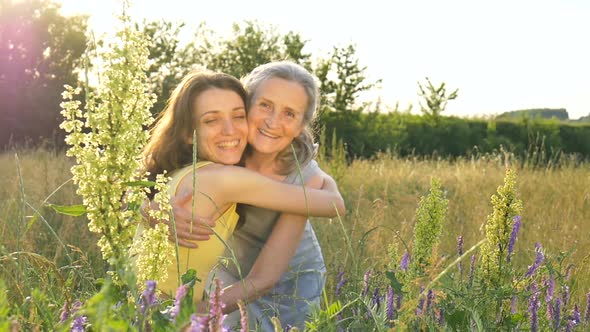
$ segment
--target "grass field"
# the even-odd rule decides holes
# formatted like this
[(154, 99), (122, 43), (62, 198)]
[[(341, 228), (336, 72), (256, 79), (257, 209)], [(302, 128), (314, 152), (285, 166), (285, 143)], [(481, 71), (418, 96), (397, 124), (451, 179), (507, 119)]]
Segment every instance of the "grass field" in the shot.
[[(328, 267), (327, 297), (332, 298), (335, 276), (341, 268), (348, 272), (350, 280), (361, 282), (363, 274), (367, 269), (379, 269), (388, 263), (388, 245), (395, 239), (409, 243), (412, 237), (415, 210), (421, 197), (427, 194), (432, 176), (440, 179), (450, 205), (438, 253), (444, 258), (455, 254), (457, 236), (463, 235), (466, 249), (483, 238), (483, 224), (491, 210), (490, 197), (503, 180), (505, 165), (511, 161), (498, 156), (450, 161), (438, 159), (405, 158), (384, 154), (370, 161), (355, 161), (348, 165), (324, 162), (324, 168), (336, 178), (347, 204), (348, 214), (340, 220), (313, 220)], [(50, 203), (65, 205), (81, 203), (70, 180), (69, 168), (73, 164), (62, 153), (46, 149), (35, 149), (0, 154), (0, 236), (2, 240), (0, 247), (2, 266), (0, 277), (8, 288), (8, 302), (22, 304), (23, 308), (43, 300), (55, 311), (44, 314), (55, 316), (64, 298), (81, 298), (96, 291), (95, 279), (104, 276), (105, 266), (95, 245), (97, 238), (87, 230), (85, 218), (59, 215), (43, 205)], [(549, 258), (563, 251), (574, 250), (565, 262), (574, 264), (574, 284), (571, 297), (583, 306), (586, 292), (590, 291), (590, 269), (587, 263), (590, 243), (586, 230), (590, 228), (590, 164), (572, 165), (565, 162), (555, 169), (517, 169), (517, 188), (524, 205), (523, 224), (516, 247), (518, 265), (527, 266), (535, 259), (534, 242), (541, 242)], [(30, 312), (21, 309), (22, 320), (32, 319)], [(34, 292), (35, 288), (43, 290), (44, 295)]]

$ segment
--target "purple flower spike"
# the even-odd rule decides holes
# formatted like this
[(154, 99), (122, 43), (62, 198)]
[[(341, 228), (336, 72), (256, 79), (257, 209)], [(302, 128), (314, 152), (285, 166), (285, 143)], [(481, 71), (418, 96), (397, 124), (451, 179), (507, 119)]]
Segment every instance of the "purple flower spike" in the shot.
[(515, 241), (521, 225), (521, 217), (516, 215), (513, 219), (513, 221), (514, 221), (510, 238), (508, 246), (508, 251), (507, 260), (509, 263), (513, 252)]
[(438, 321), (439, 325), (444, 327), (445, 324), (444, 313), (443, 309), (439, 309)]
[(373, 303), (375, 306), (377, 312), (380, 308), (381, 302), (380, 298), (379, 289), (380, 288), (376, 287), (373, 294)]
[(553, 311), (554, 325), (554, 329), (557, 330), (558, 330), (560, 323), (561, 315), (560, 317), (561, 309), (561, 300), (560, 298), (556, 298), (555, 302), (555, 306)]
[(186, 285), (181, 285), (177, 290), (175, 297), (175, 299), (171, 313), (171, 316), (173, 320), (173, 322), (180, 312), (181, 304), (182, 300), (186, 295), (188, 291), (188, 286)]
[(208, 317), (206, 316), (197, 316), (196, 314), (192, 314), (191, 317), (190, 321), (190, 325), (187, 331), (185, 332), (203, 332), (207, 331)]
[(430, 313), (431, 308), (434, 302), (435, 296), (435, 295), (432, 289), (429, 289), (427, 296), (426, 309), (425, 309), (427, 314)]
[(553, 298), (554, 294), (555, 285), (555, 281), (552, 275), (547, 281), (546, 297), (545, 299), (547, 303), (551, 302)]
[(527, 271), (524, 276), (529, 277), (533, 275), (539, 267), (543, 261), (544, 260), (544, 256), (541, 250), (541, 247), (539, 243), (535, 243), (536, 251), (536, 257), (535, 261), (533, 265), (529, 266)]
[(388, 287), (387, 302), (387, 309), (386, 313), (387, 315), (387, 320), (389, 321), (393, 320), (395, 308), (394, 310), (394, 291), (392, 287)]
[(153, 306), (156, 300), (156, 281), (151, 281), (151, 280), (146, 282), (146, 289), (142, 292), (141, 296), (142, 298), (140, 306), (142, 313), (144, 313), (146, 309)]
[(400, 263), (400, 268), (405, 271), (409, 270), (408, 269), (409, 264), (410, 260), (410, 256), (408, 252), (406, 251), (403, 256)]
[(72, 323), (70, 332), (84, 332), (85, 330), (85, 328), (84, 327), (87, 322), (87, 317), (85, 316), (77, 316)]
[(69, 317), (70, 314), (69, 309), (68, 302), (66, 301), (63, 306), (60, 313), (60, 323), (62, 323), (66, 321)]
[(469, 279), (469, 287), (471, 287), (473, 282), (475, 267), (475, 258), (476, 258), (475, 254), (471, 256), (470, 264)]
[(583, 321), (581, 321), (581, 316), (579, 308), (577, 304), (575, 304), (573, 312), (573, 316), (572, 319), (576, 322), (574, 323), (579, 324)]
[(588, 324), (590, 321), (590, 292), (586, 294), (586, 296), (587, 302), (585, 315), (584, 320), (585, 324)]
[[(463, 236), (459, 236), (457, 239), (457, 248), (458, 256), (462, 256), (463, 254)], [(462, 266), (461, 262), (460, 261), (457, 266), (458, 266), (459, 273), (462, 278), (463, 273)]]
[(341, 269), (339, 273), (338, 272), (336, 289), (335, 293), (338, 297), (341, 293), (342, 288), (347, 281), (346, 277), (345, 279), (344, 276), (344, 271)]
[(563, 304), (564, 308), (568, 305), (570, 296), (570, 291), (568, 286), (566, 285), (564, 285), (563, 288)]
[(533, 283), (531, 286), (532, 293), (530, 298), (529, 299), (529, 304), (528, 309), (530, 320), (530, 332), (534, 332), (538, 331), (538, 310), (540, 306), (539, 295), (537, 289), (536, 284)]
[[(416, 311), (416, 316), (421, 316), (424, 310), (423, 311), (424, 305), (424, 296), (421, 296), (419, 300), (418, 305)], [(420, 293), (422, 293), (424, 291), (424, 287), (421, 287)]]
[(363, 278), (363, 283), (364, 285), (362, 295), (365, 296), (368, 294), (369, 288), (369, 281), (371, 274), (370, 270), (367, 270), (364, 275)]

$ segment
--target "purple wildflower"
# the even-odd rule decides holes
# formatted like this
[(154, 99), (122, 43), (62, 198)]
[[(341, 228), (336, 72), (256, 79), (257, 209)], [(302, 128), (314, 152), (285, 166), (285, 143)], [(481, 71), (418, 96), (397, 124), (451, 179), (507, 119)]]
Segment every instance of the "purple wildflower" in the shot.
[(408, 252), (406, 251), (402, 257), (400, 264), (400, 268), (405, 271), (409, 270), (408, 269), (409, 264), (410, 260), (410, 256)]
[(561, 308), (561, 300), (560, 298), (556, 298), (555, 302), (555, 306), (553, 311), (554, 327), (555, 330), (558, 330), (560, 324), (561, 316), (560, 318)]
[(336, 296), (339, 296), (341, 292), (342, 288), (347, 281), (346, 277), (345, 279), (344, 276), (344, 270), (343, 272), (342, 268), (338, 274), (337, 279), (336, 291), (335, 292)]
[[(457, 249), (458, 255), (459, 257), (463, 255), (463, 236), (459, 236), (457, 239)], [(462, 276), (463, 275), (462, 266), (461, 262), (459, 260), (458, 267), (458, 268), (460, 276)]]
[(568, 320), (566, 327), (566, 332), (572, 332), (575, 325), (576, 325), (574, 321), (572, 320)]
[(572, 319), (578, 324), (582, 322), (581, 320), (581, 316), (579, 308), (577, 304), (575, 304), (574, 307), (573, 313), (573, 317)]
[(63, 306), (60, 313), (60, 323), (62, 323), (66, 321), (69, 317), (69, 315), (70, 315), (68, 302), (66, 301)]
[(183, 285), (178, 288), (176, 292), (175, 299), (171, 313), (172, 320), (175, 321), (175, 318), (179, 315), (181, 306), (181, 303), (183, 299), (186, 295), (188, 291), (188, 287), (187, 285)]
[(429, 288), (427, 295), (426, 309), (425, 310), (427, 314), (430, 312), (431, 308), (435, 298), (435, 295), (431, 288), (430, 290)]
[(514, 223), (513, 224), (512, 230), (509, 242), (508, 247), (507, 261), (510, 262), (511, 256), (513, 252), (515, 241), (521, 225), (521, 216), (516, 215), (513, 219)]
[(372, 298), (374, 306), (375, 304), (376, 310), (377, 311), (378, 311), (380, 307), (381, 303), (380, 295), (379, 293), (379, 289), (380, 288), (376, 287), (373, 293), (373, 297)]
[(474, 253), (471, 257), (470, 262), (469, 279), (469, 287), (471, 287), (473, 282), (474, 275), (475, 269), (475, 255)]
[(590, 321), (590, 292), (586, 294), (587, 300), (587, 302), (585, 316), (584, 320), (585, 324), (588, 324)]
[(156, 300), (156, 281), (147, 280), (146, 285), (146, 289), (142, 292), (141, 297), (141, 302), (140, 306), (142, 313), (144, 313), (146, 309), (153, 306)]
[(223, 309), (225, 305), (221, 300), (221, 295), (223, 294), (222, 283), (217, 277), (214, 281), (215, 283), (215, 289), (211, 296), (209, 300), (210, 308), (209, 331), (219, 331), (222, 327), (223, 320), (225, 319), (226, 315), (223, 314)]
[(439, 309), (438, 320), (438, 322), (440, 326), (444, 326), (445, 324), (444, 313), (443, 309)]
[(563, 288), (563, 304), (564, 308), (568, 305), (570, 297), (570, 291), (568, 286), (566, 285), (564, 285)]
[(368, 294), (369, 288), (369, 279), (371, 274), (370, 270), (367, 270), (364, 274), (363, 278), (363, 282), (364, 286), (363, 288), (362, 295), (365, 296)]
[(549, 278), (546, 283), (547, 285), (546, 293), (546, 297), (545, 299), (547, 303), (551, 302), (553, 298), (554, 295), (555, 281), (552, 275)]
[(534, 263), (528, 267), (528, 269), (524, 276), (529, 277), (533, 275), (539, 267), (543, 261), (544, 260), (544, 256), (541, 250), (541, 246), (539, 243), (535, 243), (536, 250), (536, 258)]
[(207, 331), (208, 316), (197, 316), (196, 314), (192, 314), (191, 316), (190, 323), (188, 330), (185, 331), (188, 332), (203, 332)]
[(516, 311), (517, 300), (517, 296), (512, 296), (511, 300), (511, 304), (510, 306), (511, 310), (511, 314), (516, 314), (517, 310)]
[(75, 314), (82, 306), (82, 302), (78, 301), (80, 300), (75, 300), (71, 307), (67, 301), (64, 304), (60, 313), (60, 323), (62, 323), (66, 321), (70, 316)]
[[(416, 315), (419, 316), (423, 313), (424, 305), (424, 296), (421, 296), (419, 300), (418, 305), (416, 311)], [(421, 287), (421, 289), (420, 293), (422, 293), (424, 291), (424, 287)]]
[(533, 283), (531, 286), (532, 293), (530, 298), (529, 299), (529, 304), (528, 309), (530, 316), (530, 325), (531, 323), (530, 332), (534, 332), (538, 331), (538, 310), (540, 305), (539, 296), (537, 289), (536, 284)]
[(386, 312), (387, 320), (389, 321), (393, 320), (395, 308), (394, 310), (394, 296), (395, 296), (393, 288), (390, 286), (389, 288), (388, 286), (387, 301), (387, 307)]
[(240, 332), (248, 332), (248, 318), (246, 309), (244, 304), (240, 301), (238, 301), (238, 305), (240, 314)]
[(84, 326), (87, 322), (87, 317), (82, 315), (77, 317), (76, 317), (72, 323), (70, 331), (73, 332), (84, 332)]

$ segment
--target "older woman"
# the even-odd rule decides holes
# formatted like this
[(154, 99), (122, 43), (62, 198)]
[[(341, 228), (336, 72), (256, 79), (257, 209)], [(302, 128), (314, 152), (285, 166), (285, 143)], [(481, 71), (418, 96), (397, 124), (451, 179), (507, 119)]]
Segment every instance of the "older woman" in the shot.
[[(235, 231), (229, 242), (230, 249), (237, 258), (237, 263), (217, 270), (215, 276), (223, 280), (226, 286), (222, 299), (228, 312), (235, 310), (238, 299), (247, 300), (250, 321), (263, 330), (274, 330), (270, 318), (277, 315), (283, 325), (297, 326), (302, 328), (313, 304), (319, 304), (326, 271), (321, 250), (311, 225), (306, 216), (282, 213), (243, 204), (238, 209), (242, 223)], [(268, 177), (286, 183), (299, 184), (319, 178), (324, 182), (324, 189), (337, 192), (336, 183), (320, 169), (313, 159), (314, 147), (310, 127), (318, 102), (318, 87), (316, 78), (302, 67), (290, 62), (274, 62), (257, 67), (243, 81), (248, 94), (247, 105), (247, 117), (249, 129), (248, 144), (244, 159), (244, 166)], [(179, 212), (176, 220), (183, 220), (183, 215)]]

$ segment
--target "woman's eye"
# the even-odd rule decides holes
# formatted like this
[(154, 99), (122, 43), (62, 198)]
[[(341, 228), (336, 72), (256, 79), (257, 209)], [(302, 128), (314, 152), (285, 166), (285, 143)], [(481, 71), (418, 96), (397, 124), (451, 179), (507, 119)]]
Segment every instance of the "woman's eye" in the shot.
[(204, 123), (207, 124), (211, 124), (216, 122), (218, 120), (216, 119), (208, 119), (204, 120)]
[(286, 113), (288, 117), (293, 118), (295, 118), (295, 113), (290, 111), (287, 111)]
[(268, 103), (262, 102), (258, 105), (263, 109), (265, 109), (265, 110), (270, 108), (270, 105)]

